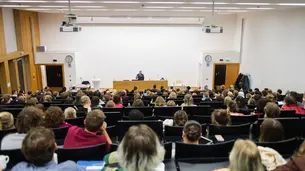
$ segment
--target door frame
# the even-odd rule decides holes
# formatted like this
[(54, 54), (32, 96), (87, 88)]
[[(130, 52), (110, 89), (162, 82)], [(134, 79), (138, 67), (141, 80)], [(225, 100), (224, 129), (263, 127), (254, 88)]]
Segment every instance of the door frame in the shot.
[(240, 71), (240, 63), (237, 62), (233, 63), (223, 62), (225, 63), (214, 63), (213, 67), (213, 71), (212, 76), (213, 77), (212, 82), (212, 88), (216, 87), (215, 86), (215, 71), (216, 65), (234, 65), (238, 64), (239, 66), (238, 71)]
[[(39, 73), (37, 73), (38, 81), (39, 79), (41, 83), (40, 83), (42, 86), (42, 80), (41, 69), (41, 65), (48, 66), (62, 66), (62, 75), (63, 87), (66, 87), (65, 82), (65, 75), (64, 68), (64, 64), (40, 64), (42, 63), (38, 64), (37, 65), (39, 69), (38, 68)], [(51, 91), (58, 91), (59, 89), (59, 91), (63, 88), (61, 87), (52, 87), (54, 90)]]

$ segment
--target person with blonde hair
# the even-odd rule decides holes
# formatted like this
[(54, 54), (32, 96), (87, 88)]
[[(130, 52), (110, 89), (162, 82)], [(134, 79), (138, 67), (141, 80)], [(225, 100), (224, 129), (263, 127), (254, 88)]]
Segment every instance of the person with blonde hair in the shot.
[(115, 103), (111, 100), (110, 100), (106, 103), (105, 107), (108, 108), (115, 108)]
[(83, 107), (83, 108), (87, 109), (91, 108), (91, 101), (89, 97), (85, 95), (81, 97), (80, 102)]
[(162, 96), (158, 96), (155, 101), (155, 106), (157, 106), (161, 107), (166, 105), (166, 102)]
[(224, 103), (227, 107), (228, 105), (231, 101), (233, 101), (231, 97), (227, 96), (226, 98), (225, 96)]
[(177, 98), (177, 94), (174, 92), (172, 92), (170, 93), (168, 98), (171, 99), (176, 99)]
[(13, 129), (15, 128), (14, 123), (14, 118), (12, 114), (8, 112), (0, 112), (0, 122), (1, 130), (6, 130)]
[(72, 107), (69, 107), (65, 109), (64, 112), (65, 119), (73, 119), (77, 118), (76, 114), (76, 110)]
[(191, 94), (186, 94), (184, 97), (184, 103), (180, 105), (183, 107), (184, 106), (197, 106), (193, 104), (193, 99)]
[(138, 99), (134, 101), (132, 106), (137, 107), (144, 107), (145, 106), (143, 101), (140, 99)]
[(52, 102), (53, 98), (51, 95), (46, 95), (44, 98), (44, 102)]
[(176, 105), (175, 101), (171, 100), (169, 100), (166, 104), (166, 106), (176, 106)]
[(227, 126), (231, 124), (231, 120), (230, 115), (227, 111), (227, 110), (222, 109), (219, 109), (215, 110), (212, 114), (211, 119), (211, 123), (215, 125), (222, 126)]
[(277, 104), (272, 102), (268, 102), (264, 108), (265, 113), (264, 117), (267, 118), (278, 118), (280, 114), (280, 109)]

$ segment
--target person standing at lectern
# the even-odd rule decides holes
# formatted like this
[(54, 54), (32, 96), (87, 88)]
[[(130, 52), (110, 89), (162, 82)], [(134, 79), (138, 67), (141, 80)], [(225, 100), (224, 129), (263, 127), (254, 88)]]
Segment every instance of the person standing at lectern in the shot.
[(141, 72), (140, 70), (136, 77), (136, 80), (144, 80), (144, 74), (142, 74), (142, 70)]

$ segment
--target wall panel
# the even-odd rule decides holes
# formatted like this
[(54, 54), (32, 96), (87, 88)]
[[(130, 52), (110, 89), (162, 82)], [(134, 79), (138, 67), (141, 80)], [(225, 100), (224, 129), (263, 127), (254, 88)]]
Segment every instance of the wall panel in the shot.
[(5, 39), (4, 26), (3, 21), (2, 8), (0, 8), (0, 57), (6, 55), (6, 47), (5, 43), (6, 45)]

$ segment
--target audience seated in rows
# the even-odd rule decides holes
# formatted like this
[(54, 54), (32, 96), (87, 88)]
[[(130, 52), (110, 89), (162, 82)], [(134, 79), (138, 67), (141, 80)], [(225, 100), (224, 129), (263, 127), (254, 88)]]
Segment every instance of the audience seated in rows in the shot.
[(209, 97), (209, 92), (205, 91), (203, 93), (203, 98), (200, 100), (205, 101), (207, 101), (208, 102), (213, 100)]
[(0, 101), (0, 104), (10, 104), (12, 99), (11, 100), (11, 96), (8, 94), (4, 94)]
[(73, 119), (77, 118), (76, 111), (73, 107), (69, 107), (65, 109), (64, 113), (65, 119)]
[(17, 133), (9, 134), (4, 137), (1, 142), (1, 149), (3, 150), (20, 149), (22, 145), (22, 142), (27, 133), (33, 128), (40, 126), (41, 126), (43, 119), (42, 121), (42, 116), (44, 115), (40, 110), (34, 107), (25, 107), (18, 115), (16, 121), (16, 125)]
[(286, 96), (284, 100), (285, 102), (286, 103), (282, 106), (281, 110), (295, 110), (296, 112), (296, 114), (301, 114), (305, 115), (305, 109), (302, 107), (298, 105), (297, 106), (297, 101), (291, 96)]
[(99, 97), (97, 96), (93, 96), (91, 99), (91, 108), (100, 108), (103, 106), (100, 105), (101, 101)]
[(199, 140), (202, 135), (202, 129), (200, 123), (197, 122), (192, 120), (185, 123), (182, 134), (183, 142), (187, 144), (199, 144)]
[(14, 123), (14, 118), (12, 114), (8, 112), (0, 112), (0, 130), (8, 130), (13, 129), (15, 128)]
[(115, 103), (111, 100), (110, 100), (106, 103), (105, 107), (108, 108), (115, 108)]
[(177, 106), (175, 102), (176, 101), (170, 100), (166, 103), (166, 106)]
[(72, 125), (68, 123), (65, 122), (65, 116), (61, 108), (60, 108), (56, 106), (50, 106), (45, 112), (44, 126), (47, 128), (58, 128), (71, 127)]
[(244, 111), (248, 110), (248, 108), (246, 104), (246, 100), (241, 96), (238, 96), (235, 100), (237, 104), (239, 112), (240, 111)]
[(159, 107), (166, 106), (166, 102), (162, 96), (158, 96), (155, 102), (155, 106)]
[(143, 101), (140, 99), (138, 99), (134, 101), (132, 106), (137, 107), (144, 107), (145, 106)]
[(88, 113), (91, 109), (91, 101), (89, 97), (85, 95), (83, 95), (80, 100), (80, 102), (82, 106), (82, 108), (88, 111)]
[(267, 118), (278, 118), (280, 115), (280, 109), (277, 104), (276, 104), (273, 102), (268, 102), (264, 108), (264, 117)]
[(168, 99), (176, 99), (177, 98), (177, 94), (175, 92), (171, 92), (168, 97)]
[(134, 109), (130, 111), (128, 115), (130, 121), (131, 120), (144, 120), (144, 114), (140, 111), (136, 109)]
[(172, 126), (184, 126), (185, 124), (188, 120), (188, 116), (186, 112), (182, 110), (179, 110), (175, 112), (173, 119), (167, 119), (163, 121), (163, 125)]
[(262, 123), (260, 129), (260, 133), (259, 142), (274, 142), (281, 141), (285, 139), (285, 134), (284, 129), (282, 125), (278, 120), (269, 118), (266, 118)]
[(118, 148), (117, 152), (110, 153), (104, 157), (105, 164), (117, 164), (117, 167), (103, 168), (106, 170), (111, 168), (112, 170), (122, 169), (125, 171), (164, 171), (166, 166), (162, 163), (165, 154), (165, 150), (163, 146), (161, 146), (159, 139), (155, 132), (149, 127), (146, 125), (137, 125), (129, 128)]
[(211, 123), (215, 125), (222, 126), (227, 126), (231, 124), (231, 120), (230, 115), (227, 111), (227, 110), (222, 109), (219, 109), (215, 110), (212, 114), (211, 119)]
[(184, 106), (197, 106), (193, 104), (193, 98), (191, 94), (186, 94), (184, 97), (184, 103), (181, 104), (182, 108)]
[(232, 116), (242, 116), (245, 114), (239, 113), (238, 114), (238, 110), (237, 103), (234, 101), (232, 100), (228, 102), (227, 107), (227, 113), (228, 113)]
[(43, 127), (32, 128), (25, 137), (22, 144), (22, 152), (25, 157), (29, 162), (22, 162), (13, 167), (11, 171), (32, 171), (52, 170), (57, 171), (61, 170), (78, 171), (85, 171), (86, 169), (79, 166), (75, 163), (71, 161), (68, 161), (58, 164), (53, 159), (54, 153), (57, 149), (57, 143), (56, 145), (54, 134), (52, 130), (47, 129)]
[(117, 94), (113, 96), (113, 101), (115, 104), (115, 108), (123, 108), (122, 100), (120, 95), (118, 94)]
[(84, 122), (85, 126), (85, 129), (80, 128), (76, 126), (74, 126), (70, 127), (65, 139), (63, 147), (66, 148), (72, 148), (85, 147), (99, 144), (106, 143), (109, 149), (112, 142), (106, 130), (107, 125), (104, 121), (105, 117), (104, 113), (100, 110), (93, 110), (86, 115), (86, 118)]

